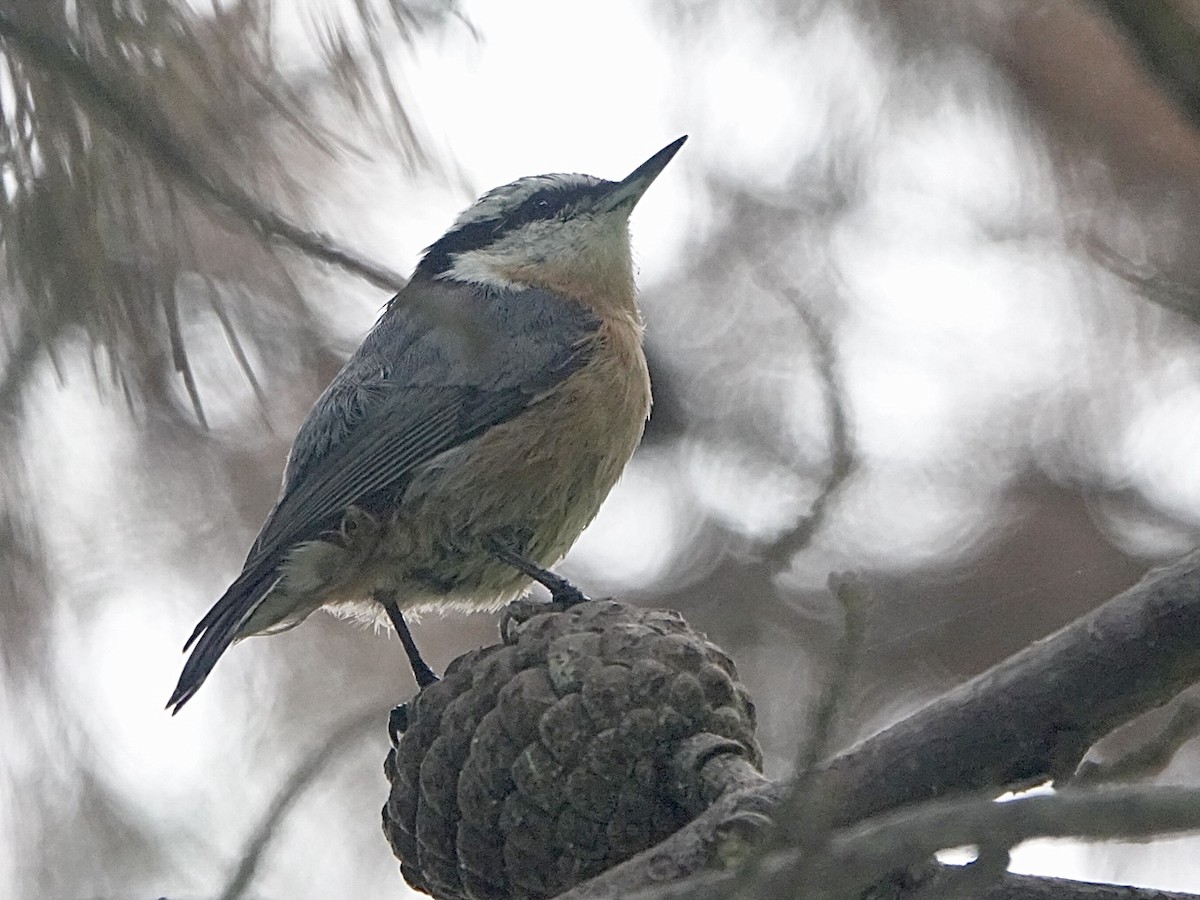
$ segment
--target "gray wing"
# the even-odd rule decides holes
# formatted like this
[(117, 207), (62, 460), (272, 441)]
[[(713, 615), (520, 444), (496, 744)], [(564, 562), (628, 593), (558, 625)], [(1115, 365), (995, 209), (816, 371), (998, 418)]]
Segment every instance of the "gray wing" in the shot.
[(241, 574), (199, 623), (184, 649), (194, 646), (169, 704), (177, 711), (192, 696), (278, 578), (278, 568), (289, 549), (334, 527), (347, 507), (382, 490), (396, 487), (413, 469), (513, 417), (587, 362), (600, 321), (583, 307), (539, 290), (499, 291), (420, 280), (412, 283), (392, 301), (381, 319), (314, 406), (297, 434), (286, 468), (281, 496), (254, 544)]
[(247, 561), (312, 537), (311, 529), (363, 497), (395, 483), (414, 468), (515, 415), (586, 362), (600, 320), (582, 306), (540, 290), (500, 291), (440, 282), (418, 282), (401, 293), (314, 406), (297, 434), (288, 460), (281, 497), (260, 534)]

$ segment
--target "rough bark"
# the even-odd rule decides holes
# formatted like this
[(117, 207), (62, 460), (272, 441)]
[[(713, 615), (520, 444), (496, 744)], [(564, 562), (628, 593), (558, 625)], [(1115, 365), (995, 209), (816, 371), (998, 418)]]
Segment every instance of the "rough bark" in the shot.
[[(1151, 573), (1141, 582), (1089, 614), (943, 696), (911, 716), (827, 762), (811, 782), (808, 814), (823, 817), (831, 830), (901, 807), (978, 791), (994, 793), (1070, 776), (1090, 746), (1117, 726), (1165, 702), (1200, 677), (1200, 553), (1194, 553), (1174, 564)], [(781, 785), (770, 785), (724, 798), (672, 838), (562, 896), (575, 900), (617, 896), (679, 880), (716, 867), (729, 858), (729, 839), (761, 824), (787, 793)], [(692, 898), (704, 895), (699, 883), (684, 887)], [(1130, 834), (1148, 835), (1153, 829), (1130, 826)], [(1081, 821), (1075, 834), (1087, 833), (1087, 822)], [(652, 896), (675, 896), (672, 891), (660, 891)]]

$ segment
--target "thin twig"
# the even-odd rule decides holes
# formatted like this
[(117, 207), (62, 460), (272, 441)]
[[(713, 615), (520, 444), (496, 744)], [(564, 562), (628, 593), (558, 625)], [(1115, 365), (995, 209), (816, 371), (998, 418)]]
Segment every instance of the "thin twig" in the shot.
[[(1128, 752), (1107, 761), (1086, 759), (1081, 763), (1072, 780), (1077, 785), (1117, 781), (1125, 781), (1157, 775), (1167, 767), (1184, 744), (1200, 735), (1200, 697), (1193, 692), (1180, 695), (1173, 703), (1168, 722)], [(1138, 720), (1125, 727), (1134, 729), (1142, 723)]]
[(75, 97), (89, 112), (94, 121), (139, 146), (167, 179), (175, 179), (200, 198), (211, 201), (256, 234), (291, 245), (307, 255), (342, 268), (388, 290), (399, 290), (407, 281), (402, 275), (364, 258), (323, 234), (305, 229), (257, 201), (222, 173), (204, 171), (182, 140), (169, 128), (167, 115), (151, 106), (151, 100), (112, 72), (102, 72), (97, 65), (83, 58), (75, 49), (38, 30), (23, 25), (6, 11), (0, 11), (0, 35), (22, 54), (30, 64), (64, 80), (72, 89)]
[[(846, 696), (858, 662), (865, 632), (866, 612), (870, 604), (870, 589), (856, 573), (832, 574), (829, 579), (829, 589), (842, 607), (844, 620), (843, 631), (826, 691), (815, 713), (811, 738), (799, 755), (797, 769), (799, 786), (806, 784), (830, 752), (837, 715)], [(794, 802), (800, 803), (805, 798), (801, 791), (794, 796)]]
[(748, 870), (739, 886), (738, 896), (749, 898), (770, 894), (784, 883), (794, 885), (806, 882), (806, 865), (827, 843), (833, 824), (832, 811), (825, 802), (829, 796), (816, 789), (821, 763), (830, 752), (838, 714), (847, 693), (857, 665), (865, 631), (865, 611), (869, 604), (869, 589), (859, 577), (851, 575), (831, 575), (828, 586), (843, 608), (844, 628), (823, 696), (814, 712), (809, 737), (803, 743), (797, 759), (796, 772), (790, 791), (773, 818), (777, 826), (765, 852), (785, 846), (796, 849), (797, 868), (768, 877)]
[(1139, 264), (1125, 257), (1114, 248), (1094, 235), (1084, 242), (1084, 250), (1091, 260), (1124, 282), (1142, 297), (1161, 306), (1187, 316), (1200, 323), (1200, 286), (1171, 277), (1162, 270), (1149, 264)]
[(809, 335), (813, 366), (821, 385), (821, 392), (828, 424), (829, 468), (809, 511), (794, 527), (774, 542), (764, 553), (765, 559), (776, 566), (786, 566), (795, 555), (808, 546), (822, 525), (832, 498), (855, 470), (856, 460), (846, 407), (844, 387), (838, 367), (836, 350), (832, 334), (795, 288), (778, 280), (763, 287), (785, 297), (801, 319)]
[(386, 720), (386, 714), (375, 707), (359, 712), (348, 718), (324, 741), (304, 757), (283, 785), (257, 827), (245, 843), (237, 866), (219, 896), (219, 900), (239, 900), (249, 887), (270, 841), (277, 832), (281, 822), (301, 794), (329, 764), (336, 760), (341, 750), (383, 727)]

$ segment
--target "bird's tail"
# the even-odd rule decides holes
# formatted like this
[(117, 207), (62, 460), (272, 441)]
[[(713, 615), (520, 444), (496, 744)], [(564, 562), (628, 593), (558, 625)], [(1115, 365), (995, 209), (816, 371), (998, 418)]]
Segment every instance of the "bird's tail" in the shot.
[(191, 650), (176, 687), (167, 704), (174, 716), (198, 690), (221, 656), (239, 635), (241, 629), (278, 581), (279, 576), (275, 565), (267, 565), (245, 570), (201, 620), (184, 646), (184, 651)]

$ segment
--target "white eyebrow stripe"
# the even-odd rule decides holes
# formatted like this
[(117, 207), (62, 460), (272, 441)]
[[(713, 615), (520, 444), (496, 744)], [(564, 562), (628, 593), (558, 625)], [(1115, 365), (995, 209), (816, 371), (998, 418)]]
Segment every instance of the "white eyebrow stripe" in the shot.
[(559, 173), (524, 177), (511, 183), (492, 189), (484, 194), (457, 218), (451, 230), (457, 229), (472, 223), (497, 217), (503, 213), (514, 209), (531, 196), (542, 190), (573, 188), (589, 188), (602, 183), (603, 179), (590, 175), (574, 173)]

